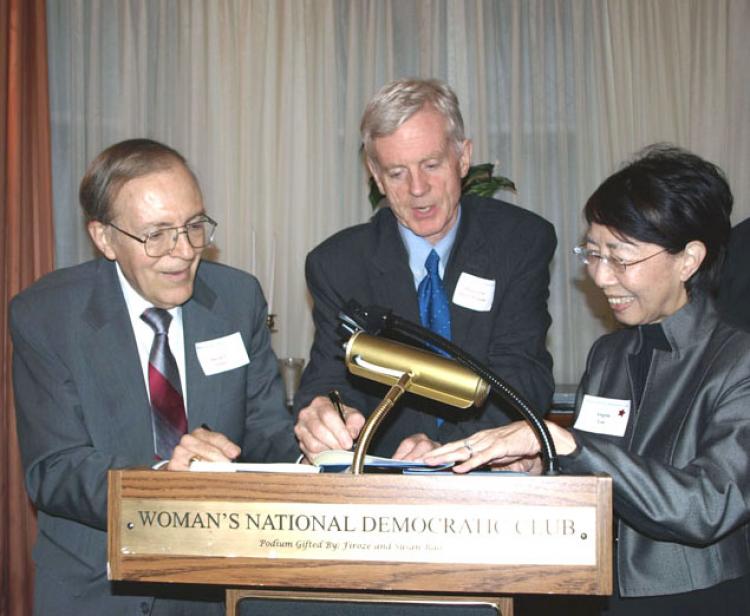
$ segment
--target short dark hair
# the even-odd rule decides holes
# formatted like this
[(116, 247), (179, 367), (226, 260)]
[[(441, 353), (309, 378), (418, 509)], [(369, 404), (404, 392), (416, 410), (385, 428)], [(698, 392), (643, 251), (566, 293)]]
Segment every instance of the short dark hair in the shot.
[(706, 246), (706, 256), (699, 268), (686, 283), (688, 293), (697, 288), (712, 294), (716, 291), (730, 235), (733, 198), (728, 182), (719, 167), (684, 149), (667, 144), (655, 144), (645, 148), (626, 166), (606, 179), (589, 198), (584, 209), (585, 218), (589, 224), (596, 223), (610, 228), (614, 233), (640, 241), (659, 245), (672, 254), (680, 253), (690, 241), (700, 241)]
[(183, 167), (192, 178), (200, 194), (200, 188), (197, 179), (182, 155), (171, 147), (149, 139), (138, 138), (122, 141), (110, 146), (100, 153), (90, 164), (81, 182), (79, 190), (79, 201), (88, 222), (95, 221), (107, 224), (113, 220), (112, 205), (124, 184), (130, 180), (179, 166)]

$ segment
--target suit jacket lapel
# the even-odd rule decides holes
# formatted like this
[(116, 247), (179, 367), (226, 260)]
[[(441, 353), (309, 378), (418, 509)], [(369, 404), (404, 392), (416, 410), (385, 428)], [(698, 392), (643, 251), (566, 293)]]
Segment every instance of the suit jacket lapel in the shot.
[(216, 425), (217, 401), (221, 399), (220, 380), (206, 377), (200, 364), (196, 351), (196, 343), (225, 336), (227, 331), (225, 321), (216, 311), (217, 296), (201, 276), (200, 267), (195, 282), (193, 296), (182, 308), (185, 350), (189, 432), (205, 423), (210, 426)]
[(472, 310), (460, 307), (451, 302), (461, 273), (466, 272), (476, 276), (493, 278), (489, 266), (489, 252), (486, 246), (486, 240), (483, 232), (477, 225), (470, 206), (463, 205), (459, 227), (444, 275), (444, 285), (448, 298), (451, 303), (451, 327), (452, 341), (460, 347), (466, 348), (477, 313)]
[(383, 210), (376, 215), (377, 240), (375, 250), (368, 264), (368, 272), (376, 304), (391, 308), (396, 315), (419, 323), (419, 310), (416, 290), (412, 273), (409, 267), (407, 251), (398, 232), (396, 219), (390, 210)]
[[(103, 260), (97, 270), (97, 280), (84, 317), (88, 326), (81, 334), (81, 343), (93, 365), (97, 366), (97, 385), (103, 393), (102, 398), (112, 401), (107, 409), (102, 409), (103, 419), (111, 424), (111, 433), (122, 442), (122, 449), (133, 453), (133, 459), (150, 460), (153, 456), (153, 435), (150, 406), (134, 335), (114, 264)], [(206, 377), (199, 363), (194, 343), (226, 335), (225, 321), (215, 312), (216, 295), (198, 274), (196, 279), (193, 297), (183, 307), (183, 328), (184, 334), (189, 431), (203, 424), (213, 425), (216, 415), (216, 400), (220, 399), (219, 382)]]
[[(409, 267), (407, 251), (398, 232), (396, 219), (390, 210), (383, 210), (376, 215), (377, 245), (368, 266), (371, 283), (377, 304), (392, 307), (394, 314), (420, 324), (418, 300), (412, 273)], [(452, 341), (463, 348), (470, 338), (475, 312), (452, 304), (452, 299), (460, 273), (466, 271), (478, 276), (492, 277), (488, 262), (489, 256), (484, 235), (474, 219), (470, 206), (463, 206), (460, 224), (444, 275), (444, 284), (451, 306), (451, 327)]]
[(134, 335), (126, 305), (113, 263), (101, 259), (97, 269), (94, 290), (84, 313), (84, 318), (88, 327), (82, 328), (80, 341), (92, 366), (96, 367), (96, 385), (102, 393), (101, 399), (108, 401), (107, 408), (101, 408), (102, 420), (109, 423), (111, 435), (119, 441), (118, 449), (133, 453), (133, 459), (146, 460), (153, 458), (153, 443), (150, 407)]

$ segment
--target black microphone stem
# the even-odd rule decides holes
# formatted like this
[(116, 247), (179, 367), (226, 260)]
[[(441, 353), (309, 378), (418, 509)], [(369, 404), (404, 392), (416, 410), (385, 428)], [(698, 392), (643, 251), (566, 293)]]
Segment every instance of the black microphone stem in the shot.
[(426, 342), (449, 354), (459, 363), (465, 366), (489, 383), (491, 389), (496, 393), (528, 422), (536, 434), (540, 442), (545, 475), (557, 475), (560, 471), (554, 442), (544, 421), (534, 414), (529, 405), (519, 393), (470, 355), (454, 344), (429, 330), (390, 313), (384, 319), (385, 328), (406, 336), (422, 344)]

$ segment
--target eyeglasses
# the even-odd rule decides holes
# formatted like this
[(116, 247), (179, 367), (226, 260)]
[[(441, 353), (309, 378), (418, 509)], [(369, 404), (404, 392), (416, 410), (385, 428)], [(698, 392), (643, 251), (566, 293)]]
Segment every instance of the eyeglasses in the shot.
[(122, 229), (110, 222), (109, 225), (121, 233), (143, 244), (146, 254), (151, 257), (162, 257), (172, 252), (176, 246), (180, 234), (184, 233), (190, 245), (195, 249), (201, 249), (212, 244), (217, 223), (208, 216), (203, 217), (179, 227), (174, 227), (159, 229), (151, 232), (140, 238)]
[(580, 261), (591, 269), (603, 262), (608, 264), (613, 271), (618, 274), (624, 274), (627, 268), (644, 262), (666, 251), (668, 249), (663, 249), (652, 254), (642, 259), (634, 261), (625, 261), (613, 256), (606, 256), (602, 255), (596, 251), (580, 246), (575, 246), (573, 251)]

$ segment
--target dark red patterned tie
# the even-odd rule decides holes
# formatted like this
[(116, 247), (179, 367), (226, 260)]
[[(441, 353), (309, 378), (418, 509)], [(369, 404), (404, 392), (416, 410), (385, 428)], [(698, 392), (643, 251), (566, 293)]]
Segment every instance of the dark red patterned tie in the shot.
[(148, 371), (152, 420), (155, 438), (156, 457), (161, 460), (170, 459), (174, 449), (183, 434), (187, 433), (187, 422), (178, 368), (168, 342), (168, 329), (172, 318), (167, 310), (153, 307), (144, 311), (140, 318), (156, 332), (150, 353)]

